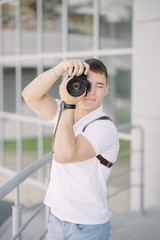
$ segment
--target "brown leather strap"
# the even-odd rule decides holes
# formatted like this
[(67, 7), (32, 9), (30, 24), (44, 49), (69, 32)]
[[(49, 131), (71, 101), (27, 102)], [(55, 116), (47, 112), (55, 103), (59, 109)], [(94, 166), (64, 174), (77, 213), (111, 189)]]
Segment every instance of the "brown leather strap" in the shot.
[[(108, 166), (106, 167), (111, 168), (113, 165), (113, 163), (104, 158), (103, 157), (103, 156), (99, 154), (99, 155), (96, 156), (97, 158), (100, 162), (102, 164), (105, 166)], [(83, 128), (82, 132), (84, 132), (87, 126), (95, 121), (100, 120), (108, 120), (112, 121), (110, 117), (106, 116), (101, 116), (103, 117), (98, 117), (100, 118), (95, 119), (89, 123)]]
[(84, 132), (87, 126), (95, 121), (100, 120), (108, 120), (112, 121), (110, 117), (106, 116), (101, 116), (103, 117), (100, 117), (96, 119), (95, 119), (87, 124), (83, 129), (82, 132)]
[(100, 162), (102, 164), (108, 167), (109, 168), (111, 168), (113, 165), (113, 163), (108, 161), (108, 160), (102, 157), (103, 156), (99, 154), (99, 155), (96, 156), (97, 158)]

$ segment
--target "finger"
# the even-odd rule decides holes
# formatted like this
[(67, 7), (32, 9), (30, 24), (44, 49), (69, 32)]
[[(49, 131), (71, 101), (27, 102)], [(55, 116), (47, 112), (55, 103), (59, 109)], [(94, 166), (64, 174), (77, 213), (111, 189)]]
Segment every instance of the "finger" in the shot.
[(72, 76), (74, 65), (72, 61), (69, 65), (68, 72), (69, 76)]
[(79, 69), (79, 66), (77, 61), (76, 60), (72, 60), (69, 65), (68, 73), (70, 77), (71, 76), (74, 77), (77, 73)]
[(77, 74), (79, 71), (80, 66), (78, 61), (76, 59), (74, 62), (74, 66), (73, 71), (71, 76), (74, 77), (76, 74), (77, 76)]
[(68, 82), (70, 82), (68, 81), (72, 79), (72, 77), (71, 77), (67, 74), (63, 80), (61, 84), (62, 85), (66, 87)]
[(80, 76), (84, 71), (84, 67), (85, 69), (83, 62), (82, 61), (78, 61), (79, 67), (79, 72), (78, 70), (77, 76)]
[(83, 63), (83, 64), (85, 68), (84, 74), (87, 75), (90, 69), (89, 63), (88, 65), (84, 60)]

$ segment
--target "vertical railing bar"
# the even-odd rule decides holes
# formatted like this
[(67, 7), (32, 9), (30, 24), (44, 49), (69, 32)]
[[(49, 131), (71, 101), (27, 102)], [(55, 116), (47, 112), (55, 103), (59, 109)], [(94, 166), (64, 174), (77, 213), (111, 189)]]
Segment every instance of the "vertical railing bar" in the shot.
[[(19, 184), (15, 190), (15, 204), (16, 205), (12, 206), (12, 236), (13, 236), (17, 233), (21, 226), (21, 206), (19, 204)], [(17, 239), (17, 240), (21, 240), (21, 235), (20, 233)]]
[[(48, 232), (48, 222), (50, 211), (50, 210), (46, 205), (45, 208), (45, 225), (47, 229)], [(45, 239), (47, 240), (47, 238)]]
[(141, 213), (144, 213), (144, 131), (142, 127), (138, 128), (140, 129), (140, 133), (141, 147), (140, 156), (141, 154), (141, 160), (140, 165), (141, 163), (140, 170), (141, 172), (140, 177), (141, 175), (140, 180), (141, 189), (140, 200), (140, 205)]
[(17, 188), (15, 190), (15, 207), (18, 207), (19, 205), (19, 186), (17, 186)]
[[(46, 172), (46, 182), (48, 186), (50, 180), (50, 176), (51, 162), (49, 162), (46, 167), (47, 167)], [(48, 228), (48, 220), (50, 212), (50, 210), (46, 205), (45, 207), (45, 222), (47, 230)], [(47, 238), (45, 239), (47, 240)]]

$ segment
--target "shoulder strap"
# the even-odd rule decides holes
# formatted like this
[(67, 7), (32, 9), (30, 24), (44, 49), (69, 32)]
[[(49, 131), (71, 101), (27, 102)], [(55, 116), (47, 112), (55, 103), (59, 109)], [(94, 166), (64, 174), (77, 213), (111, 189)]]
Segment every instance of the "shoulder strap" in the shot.
[(87, 126), (94, 122), (94, 121), (101, 120), (108, 120), (112, 121), (110, 117), (106, 116), (101, 116), (103, 117), (100, 117), (96, 119), (95, 119), (87, 124), (83, 129), (82, 132), (84, 132)]
[[(100, 154), (96, 156), (97, 158), (100, 162), (102, 164), (108, 167), (109, 168), (113, 166), (113, 163), (104, 158), (102, 158), (104, 157)], [(87, 126), (95, 121), (100, 120), (108, 120), (112, 121), (110, 117), (106, 116), (101, 116), (103, 117), (98, 117), (100, 118), (95, 119), (87, 124), (83, 129), (82, 132), (84, 132)]]

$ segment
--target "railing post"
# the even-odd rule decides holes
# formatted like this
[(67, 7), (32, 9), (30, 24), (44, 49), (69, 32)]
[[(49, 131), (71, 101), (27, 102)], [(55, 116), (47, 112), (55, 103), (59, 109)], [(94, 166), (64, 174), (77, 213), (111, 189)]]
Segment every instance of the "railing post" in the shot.
[(141, 142), (140, 145), (141, 143), (141, 148), (140, 152), (141, 156), (141, 161), (140, 165), (141, 163), (140, 169), (141, 173), (140, 184), (141, 191), (140, 196), (140, 207), (141, 213), (144, 213), (144, 132), (142, 127), (140, 127)]
[[(45, 222), (47, 230), (48, 228), (48, 220), (50, 212), (49, 208), (46, 206), (45, 207)], [(48, 239), (47, 234), (45, 238), (47, 240)]]
[[(12, 206), (12, 236), (14, 236), (18, 231), (21, 226), (21, 206), (19, 204), (19, 185), (16, 189), (15, 204), (16, 205)], [(19, 235), (19, 238), (18, 236), (17, 240), (21, 240), (21, 235)]]

